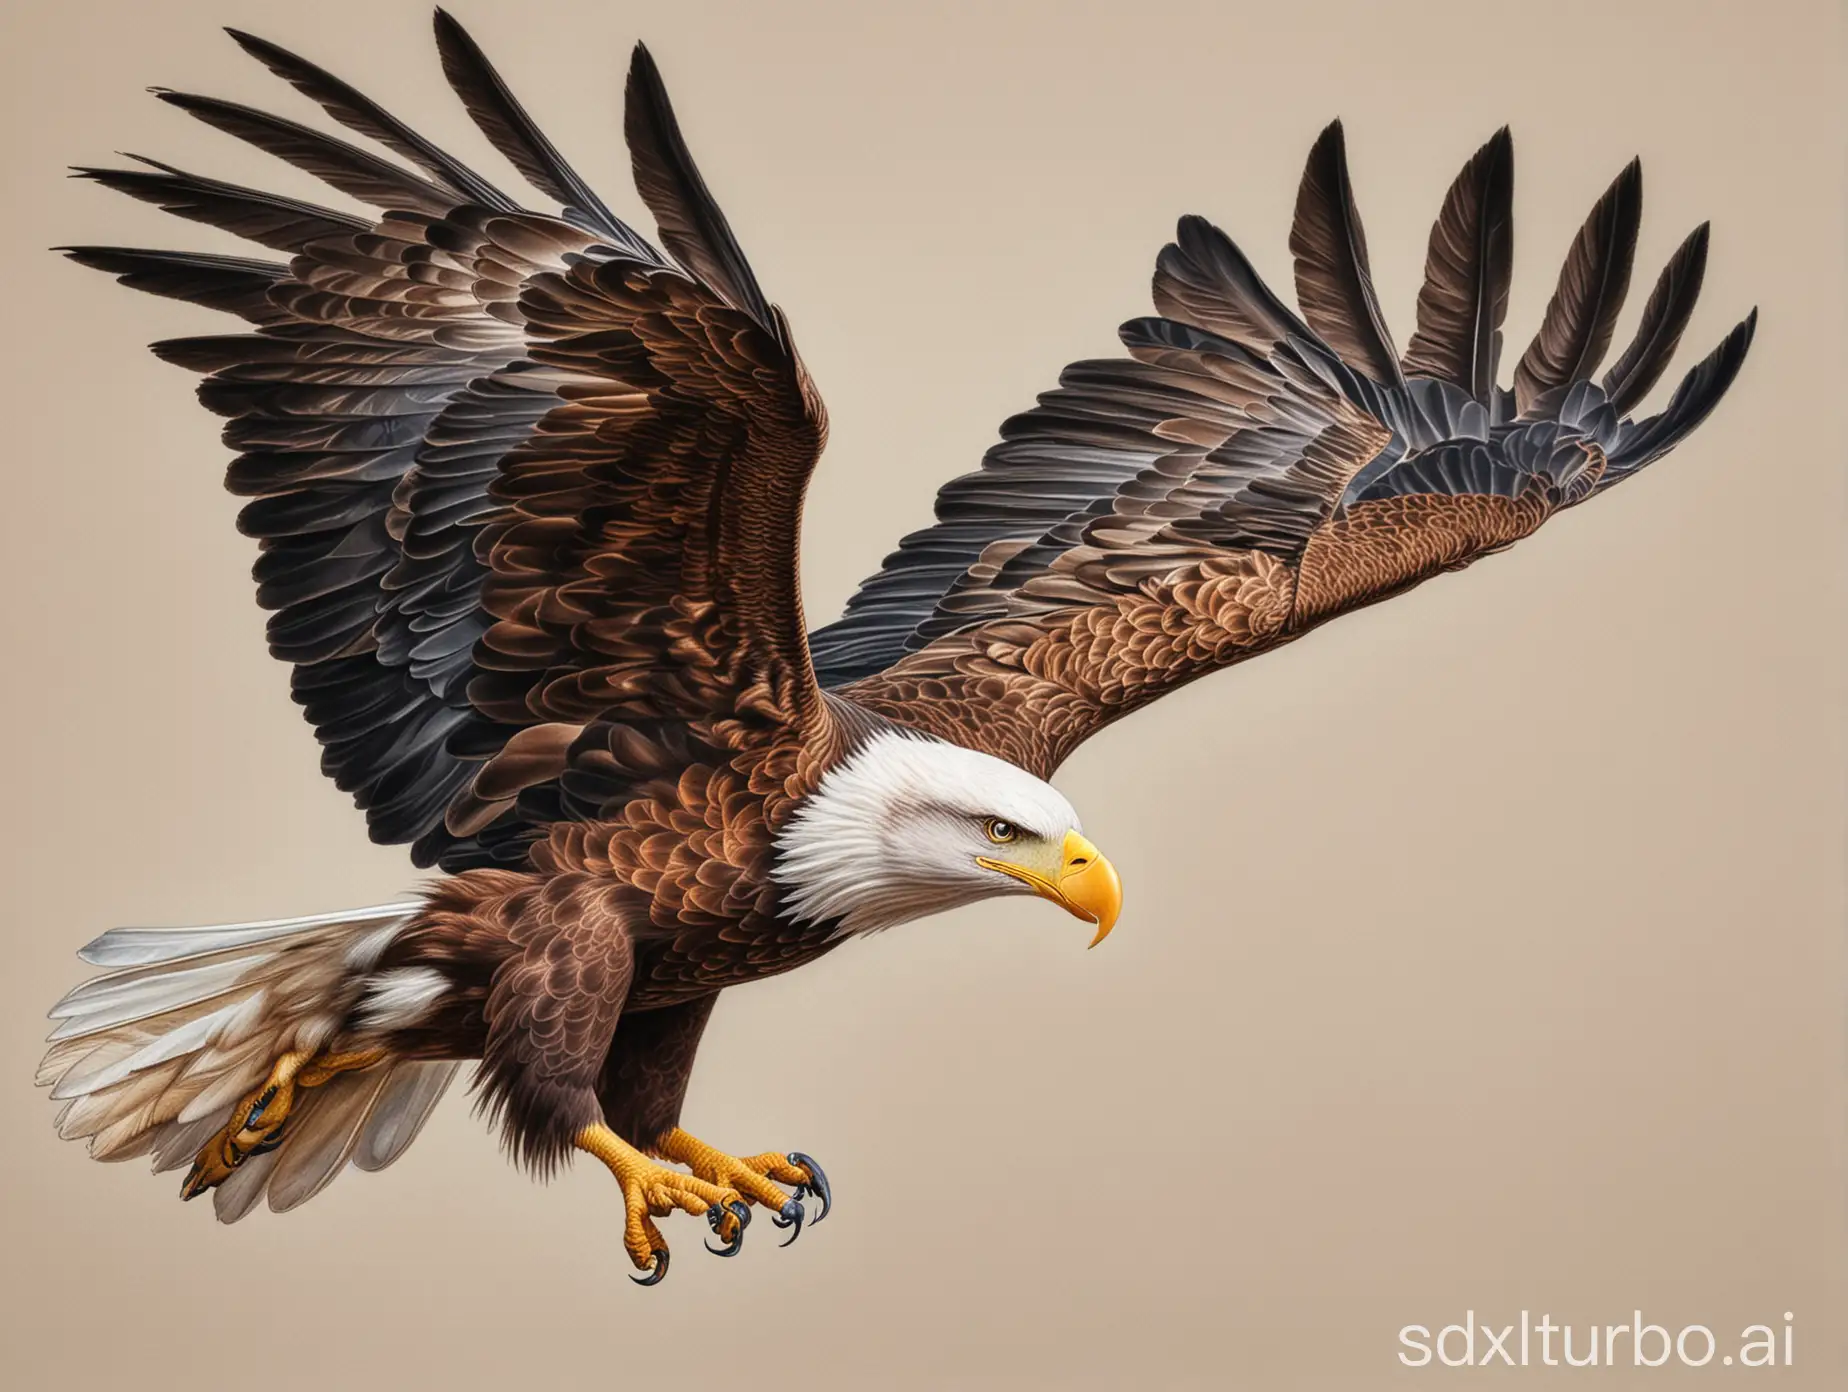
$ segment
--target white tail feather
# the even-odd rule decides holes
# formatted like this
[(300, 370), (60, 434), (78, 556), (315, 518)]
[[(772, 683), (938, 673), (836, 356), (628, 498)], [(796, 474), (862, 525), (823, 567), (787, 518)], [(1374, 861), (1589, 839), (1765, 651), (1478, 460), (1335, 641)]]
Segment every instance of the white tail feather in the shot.
[(248, 1158), (213, 1194), (214, 1212), (219, 1221), (226, 1223), (236, 1222), (252, 1210), (263, 1197), (281, 1152), (280, 1148)]
[[(103, 1160), (152, 1154), (156, 1173), (180, 1168), (224, 1124), (230, 1108), (260, 1084), (279, 1055), (324, 1046), (352, 1011), (371, 965), (419, 906), (396, 904), (300, 919), (168, 930), (133, 928), (108, 932), (81, 950), (84, 960), (111, 970), (74, 988), (50, 1012), (56, 1023), (37, 1080), (66, 1105), (57, 1118), (61, 1136), (89, 1139), (91, 1155)], [(272, 1209), (283, 1212), (320, 1192), (350, 1160), (367, 1170), (387, 1166), (409, 1146), (455, 1075), (453, 1062), (397, 1061), (302, 1091), (278, 1149), (250, 1159), (214, 1192), (219, 1219), (234, 1222), (268, 1193)]]
[(273, 1211), (286, 1212), (313, 1198), (345, 1166), (390, 1070), (382, 1068), (337, 1077), (313, 1093), (315, 1105), (303, 1116), (292, 1119), (286, 1144), (278, 1149), (278, 1163), (269, 1184), (269, 1204)]
[(414, 1141), (452, 1081), (459, 1064), (451, 1061), (421, 1061), (400, 1063), (367, 1120), (352, 1161), (361, 1170), (378, 1171), (393, 1163)]
[(182, 1119), (169, 1122), (154, 1130), (152, 1151), (154, 1173), (159, 1174), (190, 1166), (200, 1149), (225, 1122), (221, 1114), (189, 1121)]

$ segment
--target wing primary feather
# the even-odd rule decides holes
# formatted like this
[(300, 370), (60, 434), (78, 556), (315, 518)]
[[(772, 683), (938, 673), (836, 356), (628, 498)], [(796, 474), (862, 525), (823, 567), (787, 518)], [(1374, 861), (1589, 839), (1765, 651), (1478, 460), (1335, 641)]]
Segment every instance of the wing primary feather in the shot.
[(1181, 323), (1224, 335), (1262, 354), (1292, 336), (1319, 342), (1313, 330), (1277, 298), (1238, 247), (1220, 229), (1196, 214), (1180, 218), (1175, 239), (1159, 253), (1151, 290), (1159, 313)]
[(1539, 330), (1517, 368), (1514, 380), (1517, 410), (1526, 415), (1545, 394), (1590, 377), (1606, 351), (1628, 289), (1641, 213), (1642, 187), (1640, 160), (1632, 160), (1598, 200), (1575, 238)]
[(1403, 382), (1403, 374), (1373, 287), (1364, 232), (1350, 184), (1342, 123), (1338, 119), (1327, 126), (1311, 150), (1301, 182), (1290, 240), (1295, 266), (1299, 306), (1312, 328), (1341, 356), (1384, 385), (1397, 386)]
[(502, 211), (518, 211), (520, 206), (481, 176), (425, 138), (348, 83), (315, 64), (268, 41), (228, 26), (225, 32), (246, 52), (317, 104), (339, 123), (386, 146), (419, 166), (464, 200)]
[(53, 248), (79, 264), (115, 275), (121, 285), (235, 314), (256, 324), (283, 322), (291, 317), (267, 298), (269, 289), (286, 274), (286, 267), (276, 263), (227, 256), (118, 247), (70, 246)]
[(1628, 428), (1609, 458), (1609, 466), (1600, 487), (1606, 487), (1629, 476), (1671, 450), (1704, 421), (1731, 386), (1743, 364), (1755, 334), (1757, 311), (1755, 307), (1706, 358), (1685, 375), (1663, 411)]
[(1614, 410), (1620, 415), (1632, 410), (1651, 389), (1668, 366), (1697, 303), (1703, 281), (1709, 241), (1709, 224), (1704, 222), (1687, 237), (1666, 264), (1649, 298), (1633, 341), (1603, 379), (1603, 388)]
[(368, 230), (370, 223), (317, 205), (192, 174), (155, 160), (132, 154), (126, 155), (149, 168), (128, 170), (80, 166), (72, 169), (72, 175), (159, 207), (172, 214), (221, 229), (279, 251), (296, 253), (309, 241), (328, 236), (354, 235)]
[(572, 220), (612, 242), (625, 253), (650, 262), (656, 259), (645, 240), (613, 214), (567, 162), (524, 109), (474, 39), (448, 12), (438, 7), (434, 17), (436, 39), (446, 77), (479, 129), (534, 187), (558, 201)]
[(455, 193), (396, 164), (306, 126), (237, 103), (155, 87), (152, 94), (201, 121), (312, 174), (342, 192), (377, 207), (426, 213), (441, 217), (458, 202)]
[(1508, 127), (1503, 127), (1472, 156), (1449, 189), (1429, 239), (1425, 280), (1417, 299), (1417, 328), (1403, 360), (1404, 372), (1452, 383), (1487, 405), (1494, 389), (1512, 273), (1512, 223), (1513, 147)]
[(658, 68), (645, 45), (636, 44), (625, 94), (625, 135), (631, 153), (637, 189), (655, 217), (663, 244), (678, 261), (736, 308), (748, 314), (782, 343), (784, 336), (724, 216), (710, 194), (683, 139)]

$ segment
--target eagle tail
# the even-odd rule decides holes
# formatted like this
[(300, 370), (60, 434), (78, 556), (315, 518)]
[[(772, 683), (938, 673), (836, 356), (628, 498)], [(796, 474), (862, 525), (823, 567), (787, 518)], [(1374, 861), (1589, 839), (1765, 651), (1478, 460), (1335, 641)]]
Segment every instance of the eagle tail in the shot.
[[(64, 1105), (56, 1121), (61, 1137), (88, 1140), (92, 1157), (114, 1161), (150, 1155), (156, 1174), (186, 1166), (225, 1124), (232, 1108), (264, 1082), (277, 1058), (291, 1051), (316, 1051), (331, 1041), (356, 1002), (369, 967), (420, 906), (399, 904), (299, 919), (178, 929), (121, 928), (105, 933), (79, 952), (84, 961), (108, 970), (72, 989), (49, 1013), (56, 1023), (36, 1080)], [(279, 1146), (250, 1158), (213, 1192), (218, 1219), (235, 1222), (267, 1194), (272, 1209), (286, 1212), (319, 1192), (351, 1161), (364, 1170), (382, 1169), (406, 1150), (454, 1076), (453, 1061), (387, 1060), (379, 1066), (340, 1075), (301, 1096)]]

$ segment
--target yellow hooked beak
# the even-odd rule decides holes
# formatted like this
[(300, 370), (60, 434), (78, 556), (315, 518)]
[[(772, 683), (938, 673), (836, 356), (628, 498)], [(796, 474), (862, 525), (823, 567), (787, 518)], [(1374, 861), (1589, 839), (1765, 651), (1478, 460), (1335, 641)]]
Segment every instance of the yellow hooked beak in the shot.
[(1029, 867), (989, 857), (977, 857), (978, 864), (1021, 881), (1039, 895), (1061, 906), (1073, 915), (1096, 924), (1097, 931), (1089, 946), (1094, 947), (1110, 933), (1120, 912), (1122, 897), (1121, 881), (1114, 867), (1084, 835), (1072, 830), (1066, 835), (1061, 852), (1061, 864), (1051, 877)]

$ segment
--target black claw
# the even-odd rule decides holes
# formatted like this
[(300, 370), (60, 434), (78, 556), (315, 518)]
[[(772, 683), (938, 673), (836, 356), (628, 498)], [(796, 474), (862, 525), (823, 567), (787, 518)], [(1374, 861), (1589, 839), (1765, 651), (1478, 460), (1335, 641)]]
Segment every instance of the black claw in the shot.
[(826, 1173), (812, 1157), (800, 1152), (789, 1152), (787, 1157), (791, 1163), (798, 1165), (808, 1171), (810, 1179), (807, 1183), (798, 1185), (795, 1192), (798, 1199), (805, 1198), (812, 1194), (820, 1200), (821, 1208), (811, 1221), (817, 1224), (826, 1217), (831, 1208), (831, 1188)]
[(805, 1216), (804, 1208), (798, 1199), (792, 1198), (772, 1220), (774, 1226), (785, 1229), (794, 1228), (788, 1238), (778, 1246), (786, 1247), (795, 1241), (801, 1231)]
[(666, 1248), (652, 1250), (654, 1265), (647, 1276), (631, 1276), (630, 1279), (639, 1286), (652, 1286), (663, 1280), (668, 1270), (670, 1255)]
[(742, 1201), (734, 1201), (726, 1206), (725, 1211), (715, 1207), (707, 1209), (707, 1219), (716, 1234), (722, 1219), (723, 1212), (729, 1212), (737, 1221), (737, 1226), (733, 1239), (723, 1248), (712, 1246), (710, 1242), (705, 1243), (707, 1250), (715, 1255), (726, 1257), (733, 1257), (740, 1251), (751, 1216), (748, 1208)]

